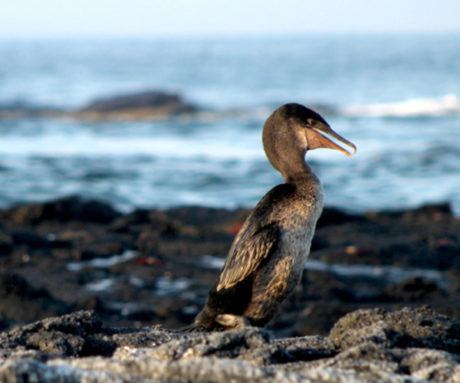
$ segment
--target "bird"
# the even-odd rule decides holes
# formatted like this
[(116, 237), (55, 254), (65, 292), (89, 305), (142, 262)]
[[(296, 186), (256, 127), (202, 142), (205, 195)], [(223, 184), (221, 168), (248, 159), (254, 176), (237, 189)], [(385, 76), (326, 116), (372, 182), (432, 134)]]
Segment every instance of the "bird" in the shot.
[[(189, 329), (207, 331), (220, 329), (224, 330), (249, 326), (263, 327), (274, 317), (280, 304), (290, 295), (300, 281), (305, 261), (309, 253), (317, 222), (323, 210), (323, 189), (319, 180), (305, 160), (306, 153), (314, 149), (325, 148), (337, 150), (350, 157), (358, 150), (355, 145), (335, 132), (325, 120), (315, 111), (297, 103), (289, 103), (279, 107), (268, 117), (263, 128), (262, 138), (264, 151), (270, 163), (283, 177), (285, 182), (274, 187), (264, 195), (249, 215), (234, 239), (220, 274), (210, 291), (203, 309), (198, 313)], [(352, 152), (335, 142), (339, 142), (352, 149)]]

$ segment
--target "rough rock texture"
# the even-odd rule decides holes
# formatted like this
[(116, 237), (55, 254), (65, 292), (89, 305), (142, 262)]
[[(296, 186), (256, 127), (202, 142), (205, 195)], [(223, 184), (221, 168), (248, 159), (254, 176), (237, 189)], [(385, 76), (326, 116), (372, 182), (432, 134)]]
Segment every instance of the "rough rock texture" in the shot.
[(330, 332), (330, 339), (341, 349), (346, 349), (367, 342), (383, 344), (387, 347), (426, 347), (444, 350), (460, 354), (460, 321), (452, 321), (447, 317), (435, 313), (427, 307), (423, 307), (417, 310), (412, 310), (407, 308), (394, 312), (387, 312), (381, 309), (363, 310), (358, 310), (347, 315), (338, 321)]
[(93, 312), (83, 311), (60, 317), (47, 319), (0, 334), (0, 381), (5, 382), (190, 382), (374, 382), (460, 382), (460, 322), (424, 307), (390, 312), (382, 310), (360, 310), (347, 315), (336, 324), (328, 337), (314, 336), (275, 338), (266, 330), (249, 327), (245, 329), (210, 333), (185, 333), (155, 327), (138, 329), (106, 328), (96, 319)]

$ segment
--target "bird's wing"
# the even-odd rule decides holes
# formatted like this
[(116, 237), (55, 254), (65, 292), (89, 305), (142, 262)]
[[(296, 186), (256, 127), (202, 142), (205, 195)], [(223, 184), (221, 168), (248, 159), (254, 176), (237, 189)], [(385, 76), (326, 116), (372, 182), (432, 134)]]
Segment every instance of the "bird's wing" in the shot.
[(242, 281), (255, 271), (260, 264), (270, 253), (276, 246), (279, 239), (279, 230), (274, 224), (269, 224), (254, 230), (247, 229), (253, 225), (244, 226), (233, 243), (223, 269), (220, 275), (217, 285), (216, 290), (227, 289)]

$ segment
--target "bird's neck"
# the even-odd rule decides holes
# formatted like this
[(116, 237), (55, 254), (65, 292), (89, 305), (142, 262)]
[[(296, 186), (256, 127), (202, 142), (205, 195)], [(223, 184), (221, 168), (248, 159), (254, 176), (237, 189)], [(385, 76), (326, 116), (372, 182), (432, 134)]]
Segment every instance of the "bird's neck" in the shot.
[(318, 178), (308, 164), (303, 160), (302, 163), (295, 167), (287, 170), (288, 171), (283, 172), (283, 176), (285, 179), (286, 183), (292, 184), (300, 187), (305, 185), (309, 185), (309, 184), (318, 182)]

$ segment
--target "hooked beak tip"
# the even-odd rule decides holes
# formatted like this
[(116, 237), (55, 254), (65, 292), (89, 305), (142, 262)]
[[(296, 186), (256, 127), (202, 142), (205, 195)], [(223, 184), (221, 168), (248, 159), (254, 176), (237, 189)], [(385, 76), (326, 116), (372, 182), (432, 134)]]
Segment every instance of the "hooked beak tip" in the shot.
[(357, 148), (355, 144), (351, 144), (350, 147), (352, 148), (352, 152), (347, 152), (349, 153), (348, 156), (349, 157), (351, 157), (357, 153)]

